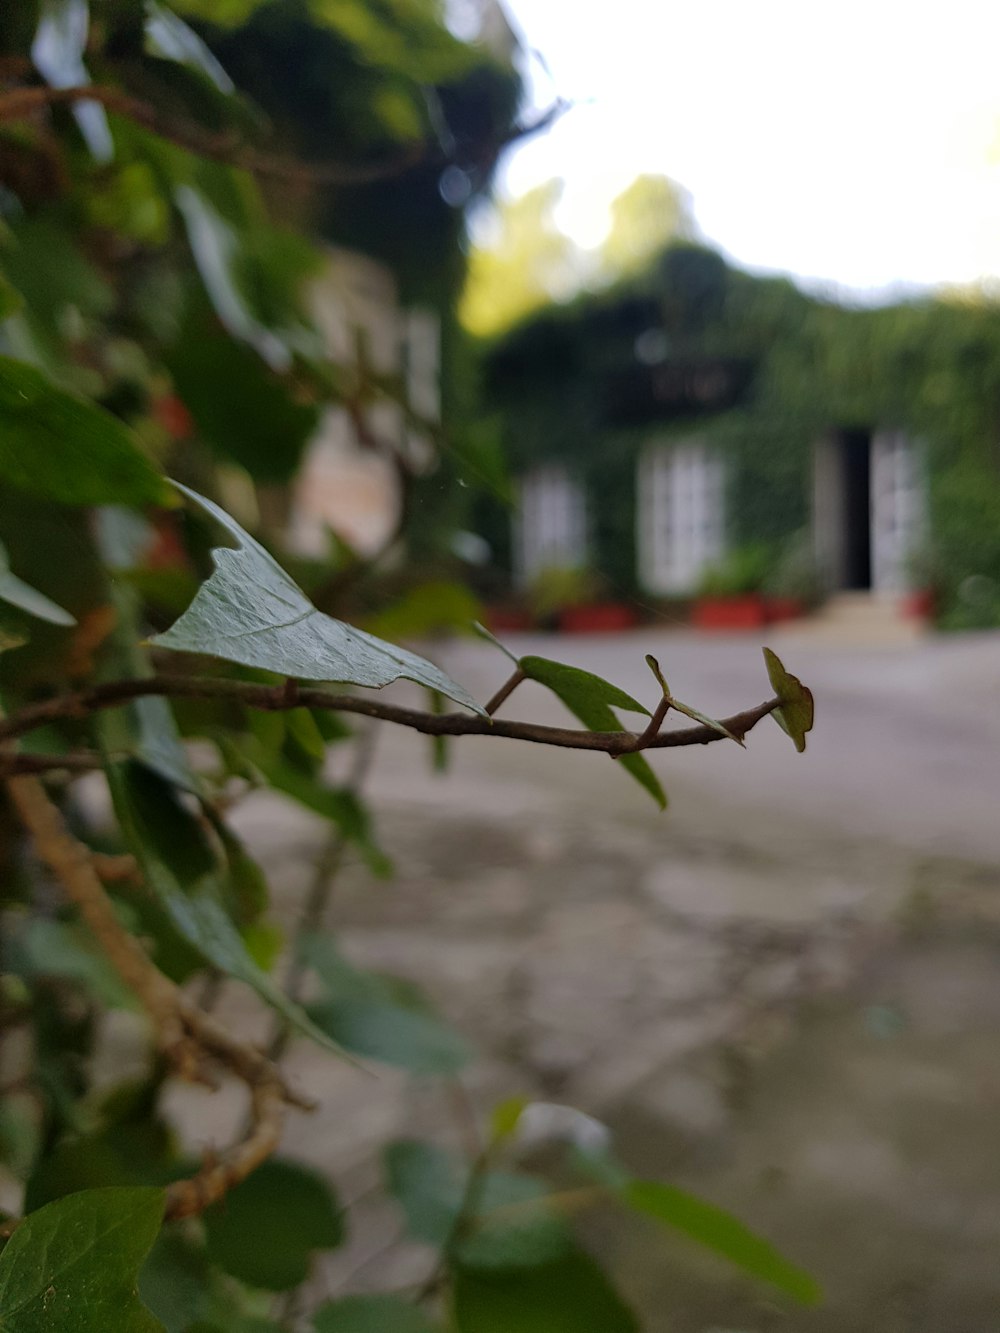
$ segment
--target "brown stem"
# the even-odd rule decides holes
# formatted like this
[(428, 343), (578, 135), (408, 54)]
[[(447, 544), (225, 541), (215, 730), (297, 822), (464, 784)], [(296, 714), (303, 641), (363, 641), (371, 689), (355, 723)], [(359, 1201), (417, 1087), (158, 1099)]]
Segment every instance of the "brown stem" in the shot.
[(670, 707), (671, 700), (665, 695), (658, 704), (652, 715), (649, 723), (644, 731), (639, 737), (637, 748), (641, 750), (650, 746), (658, 735), (663, 722)]
[(166, 1217), (186, 1217), (209, 1206), (259, 1165), (277, 1146), (287, 1105), (309, 1109), (311, 1104), (289, 1088), (266, 1055), (234, 1038), (229, 1031), (186, 999), (175, 985), (158, 971), (135, 938), (121, 925), (100, 881), (92, 852), (71, 835), (60, 813), (36, 777), (22, 776), (8, 779), (7, 786), (13, 804), (39, 855), (55, 876), (123, 980), (140, 999), (153, 1021), (159, 1046), (188, 1077), (204, 1077), (202, 1063), (209, 1056), (236, 1074), (251, 1089), (252, 1111), (250, 1127), (241, 1140), (218, 1159), (209, 1160), (192, 1178), (171, 1184), (167, 1192)]
[[(641, 735), (628, 731), (596, 732), (505, 720), (464, 713), (433, 714), (384, 702), (377, 698), (332, 693), (322, 688), (300, 688), (295, 706), (356, 714), (394, 723), (428, 735), (488, 735), (558, 747), (620, 755), (648, 749), (708, 744), (727, 738), (705, 724), (660, 733), (645, 745), (640, 746)], [(268, 685), (209, 677), (157, 676), (104, 683), (73, 695), (60, 696), (27, 707), (0, 724), (0, 741), (14, 739), (40, 726), (60, 719), (77, 718), (145, 696), (223, 700), (266, 711), (283, 711), (288, 705), (281, 692)], [(781, 705), (776, 697), (722, 720), (723, 727), (741, 739), (764, 717)]]
[(21, 775), (40, 774), (63, 771), (73, 773), (80, 773), (92, 771), (102, 767), (102, 761), (99, 755), (87, 753), (41, 754), (0, 752), (0, 773), (4, 777)]
[(492, 717), (499, 708), (526, 677), (523, 671), (519, 666), (484, 707), (486, 714)]

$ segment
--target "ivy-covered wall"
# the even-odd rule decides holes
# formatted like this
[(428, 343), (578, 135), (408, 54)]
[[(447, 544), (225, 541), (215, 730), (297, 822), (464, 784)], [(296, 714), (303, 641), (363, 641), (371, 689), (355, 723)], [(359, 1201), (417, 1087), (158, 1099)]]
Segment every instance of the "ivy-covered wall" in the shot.
[[(681, 246), (668, 250), (640, 280), (550, 309), (483, 349), (489, 404), (500, 414), (514, 471), (548, 459), (563, 459), (588, 483), (596, 566), (624, 591), (635, 588), (634, 463), (641, 442), (696, 433), (729, 456), (729, 545), (762, 543), (777, 555), (810, 523), (813, 442), (827, 429), (901, 428), (927, 446), (931, 543), (919, 558), (941, 593), (942, 622), (958, 626), (1000, 623), (1000, 306), (979, 299), (927, 299), (876, 309), (850, 308), (808, 297), (787, 280), (751, 277), (703, 247)], [(494, 535), (507, 518), (495, 511), (483, 520)]]

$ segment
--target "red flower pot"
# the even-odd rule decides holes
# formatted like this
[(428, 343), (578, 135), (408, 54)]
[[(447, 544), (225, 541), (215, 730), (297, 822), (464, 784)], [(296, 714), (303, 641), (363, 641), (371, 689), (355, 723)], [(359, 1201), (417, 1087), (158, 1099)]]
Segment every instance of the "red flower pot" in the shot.
[(696, 628), (706, 630), (749, 630), (763, 627), (766, 622), (765, 605), (763, 600), (757, 593), (727, 597), (707, 597), (696, 600), (692, 614), (692, 623)]
[(565, 608), (558, 616), (558, 628), (564, 633), (595, 633), (618, 632), (632, 628), (638, 623), (638, 616), (632, 607), (619, 603), (600, 603)]
[(495, 607), (486, 609), (485, 622), (490, 631), (496, 633), (509, 631), (513, 632), (530, 630), (535, 627), (535, 623), (530, 613), (523, 609), (512, 607)]
[(765, 602), (765, 616), (767, 623), (775, 623), (799, 618), (803, 613), (803, 605), (797, 598), (783, 597), (768, 597)]

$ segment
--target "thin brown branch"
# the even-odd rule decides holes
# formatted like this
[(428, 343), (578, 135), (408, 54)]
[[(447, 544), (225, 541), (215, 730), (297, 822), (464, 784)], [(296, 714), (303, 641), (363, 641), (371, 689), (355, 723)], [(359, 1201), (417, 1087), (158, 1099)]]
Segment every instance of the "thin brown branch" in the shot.
[[(465, 713), (433, 714), (391, 704), (377, 698), (333, 693), (321, 688), (299, 688), (296, 706), (356, 714), (401, 725), (428, 735), (476, 735), (500, 737), (563, 748), (601, 752), (617, 756), (642, 750), (710, 744), (727, 738), (705, 724), (662, 732), (644, 745), (639, 734), (627, 731), (599, 732), (504, 720)], [(289, 706), (281, 687), (207, 677), (155, 676), (147, 678), (107, 682), (76, 694), (60, 696), (27, 707), (0, 724), (0, 741), (14, 739), (40, 726), (64, 719), (78, 718), (146, 696), (222, 700), (265, 711), (286, 711)], [(740, 739), (781, 703), (776, 697), (720, 721), (727, 730)]]
[(70, 833), (60, 812), (51, 800), (37, 777), (22, 776), (7, 780), (7, 788), (14, 806), (25, 828), (32, 837), (38, 856), (50, 870), (127, 986), (135, 993), (152, 1018), (159, 1039), (166, 1050), (175, 1047), (184, 1039), (178, 1011), (178, 993), (173, 984), (156, 969), (137, 940), (121, 925), (99, 879), (89, 850)]
[(0, 776), (7, 777), (22, 775), (36, 775), (61, 772), (74, 773), (83, 773), (102, 768), (102, 759), (95, 753), (82, 752), (78, 753), (47, 754), (5, 752), (0, 754)]
[(97, 872), (102, 862), (70, 833), (62, 816), (37, 777), (21, 776), (9, 779), (6, 785), (17, 813), (34, 842), (38, 856), (48, 866), (114, 966), (151, 1015), (160, 1047), (185, 1076), (207, 1080), (204, 1067), (207, 1057), (224, 1066), (247, 1084), (251, 1092), (252, 1114), (248, 1132), (222, 1156), (207, 1162), (193, 1177), (170, 1185), (165, 1214), (171, 1218), (186, 1217), (211, 1205), (260, 1164), (277, 1146), (287, 1105), (310, 1109), (311, 1104), (289, 1088), (272, 1062), (263, 1053), (233, 1037), (229, 1031), (186, 999), (180, 990), (156, 968), (136, 939), (119, 922)]
[(95, 102), (191, 152), (258, 174), (287, 180), (318, 184), (364, 184), (399, 175), (420, 161), (428, 150), (426, 144), (417, 141), (391, 159), (368, 163), (298, 163), (280, 155), (268, 154), (250, 148), (233, 133), (214, 133), (192, 123), (168, 119), (154, 106), (119, 89), (101, 85), (82, 85), (63, 88), (40, 86), (20, 88), (0, 94), (0, 124), (26, 119), (48, 107), (86, 101)]
[(484, 706), (484, 710), (491, 718), (500, 707), (526, 677), (519, 665), (508, 679)]
[(659, 732), (670, 706), (671, 700), (667, 697), (663, 697), (654, 711), (646, 728), (639, 737), (637, 749), (647, 748), (653, 744)]
[(249, 1131), (242, 1140), (217, 1159), (207, 1159), (200, 1171), (192, 1177), (173, 1183), (167, 1187), (165, 1219), (175, 1220), (201, 1213), (244, 1179), (275, 1151), (281, 1138), (286, 1100), (280, 1080), (272, 1079), (251, 1086), (252, 1110)]

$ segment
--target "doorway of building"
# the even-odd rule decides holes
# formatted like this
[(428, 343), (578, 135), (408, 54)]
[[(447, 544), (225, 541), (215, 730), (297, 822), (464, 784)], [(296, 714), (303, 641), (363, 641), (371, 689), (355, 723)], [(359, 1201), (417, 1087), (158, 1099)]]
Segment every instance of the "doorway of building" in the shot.
[(913, 579), (912, 562), (926, 537), (926, 498), (920, 447), (902, 431), (843, 428), (830, 431), (817, 443), (814, 455), (814, 536), (818, 569), (827, 591), (867, 591), (890, 594), (909, 591)]

